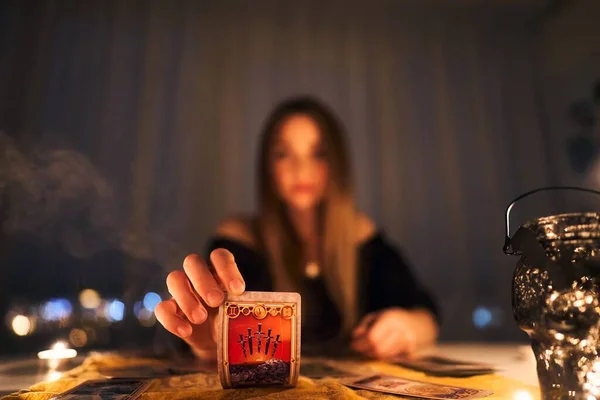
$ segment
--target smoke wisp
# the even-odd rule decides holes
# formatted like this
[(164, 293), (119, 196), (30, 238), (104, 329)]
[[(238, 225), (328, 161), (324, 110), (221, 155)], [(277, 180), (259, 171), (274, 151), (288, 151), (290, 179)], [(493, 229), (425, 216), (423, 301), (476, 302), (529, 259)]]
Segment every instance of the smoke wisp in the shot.
[(165, 263), (172, 262), (175, 255), (181, 258), (182, 252), (173, 243), (148, 232), (143, 234), (128, 232), (123, 215), (119, 212), (112, 186), (100, 172), (83, 154), (71, 149), (57, 149), (42, 145), (26, 146), (0, 131), (0, 224), (7, 235), (22, 233), (32, 235), (46, 242), (58, 243), (72, 255), (78, 258), (88, 257), (100, 251), (118, 248), (133, 258)]

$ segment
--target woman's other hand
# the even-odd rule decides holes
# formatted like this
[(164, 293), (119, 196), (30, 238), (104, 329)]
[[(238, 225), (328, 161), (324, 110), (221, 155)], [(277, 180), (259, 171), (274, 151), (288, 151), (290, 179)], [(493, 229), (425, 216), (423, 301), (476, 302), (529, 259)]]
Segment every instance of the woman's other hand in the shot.
[(409, 355), (419, 348), (434, 343), (437, 337), (437, 324), (432, 314), (425, 310), (407, 310), (399, 308), (389, 308), (384, 310), (366, 315), (354, 330), (352, 339), (351, 348), (355, 351), (369, 357), (380, 359), (388, 359), (400, 355)]
[(183, 264), (183, 270), (172, 271), (167, 277), (166, 283), (172, 298), (158, 304), (155, 310), (157, 320), (171, 333), (185, 340), (199, 357), (216, 357), (216, 319), (218, 308), (225, 299), (225, 291), (238, 296), (245, 291), (245, 283), (235, 262), (233, 254), (226, 249), (216, 249), (210, 253), (210, 258), (214, 271), (210, 269), (208, 265), (200, 256), (193, 254), (186, 257)]

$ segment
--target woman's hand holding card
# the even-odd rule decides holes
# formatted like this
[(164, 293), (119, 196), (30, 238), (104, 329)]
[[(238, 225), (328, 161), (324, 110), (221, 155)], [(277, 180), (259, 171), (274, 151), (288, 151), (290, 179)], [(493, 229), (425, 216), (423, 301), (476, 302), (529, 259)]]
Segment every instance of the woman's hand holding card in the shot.
[(158, 304), (155, 310), (157, 320), (170, 332), (184, 339), (192, 348), (196, 354), (202, 357), (216, 357), (217, 319), (218, 308), (224, 301), (226, 292), (236, 295), (242, 295), (245, 290), (245, 283), (235, 262), (233, 255), (225, 249), (216, 249), (210, 255), (212, 268), (199, 256), (194, 254), (187, 256), (183, 264), (183, 270), (177, 270), (170, 273), (167, 278), (167, 286), (172, 298)]

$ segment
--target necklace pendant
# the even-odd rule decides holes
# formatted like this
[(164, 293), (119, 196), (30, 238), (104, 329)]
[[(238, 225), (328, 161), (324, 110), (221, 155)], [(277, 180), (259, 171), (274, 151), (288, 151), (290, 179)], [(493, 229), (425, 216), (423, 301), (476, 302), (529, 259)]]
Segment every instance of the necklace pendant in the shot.
[(305, 276), (311, 279), (313, 279), (317, 278), (320, 274), (320, 269), (319, 265), (315, 262), (311, 262), (306, 265), (305, 270)]

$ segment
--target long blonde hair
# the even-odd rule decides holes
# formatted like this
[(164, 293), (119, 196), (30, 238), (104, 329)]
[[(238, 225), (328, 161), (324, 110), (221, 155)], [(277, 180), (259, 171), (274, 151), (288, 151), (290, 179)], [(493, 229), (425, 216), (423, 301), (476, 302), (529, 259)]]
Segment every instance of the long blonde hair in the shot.
[(263, 250), (266, 254), (274, 281), (275, 290), (282, 291), (300, 290), (303, 276), (302, 264), (304, 248), (286, 212), (284, 203), (278, 194), (273, 177), (271, 157), (273, 146), (281, 125), (289, 116), (299, 114), (306, 115), (313, 119), (318, 126), (325, 149), (325, 157), (329, 167), (329, 180), (325, 196), (319, 207), (319, 223), (323, 237), (321, 252), (321, 270), (331, 297), (341, 312), (344, 331), (348, 331), (357, 321), (357, 246), (355, 225), (356, 215), (353, 197), (353, 188), (350, 162), (343, 127), (334, 114), (323, 104), (317, 100), (309, 97), (301, 97), (288, 100), (280, 104), (267, 119), (262, 135), (258, 166), (259, 194), (259, 225)]

